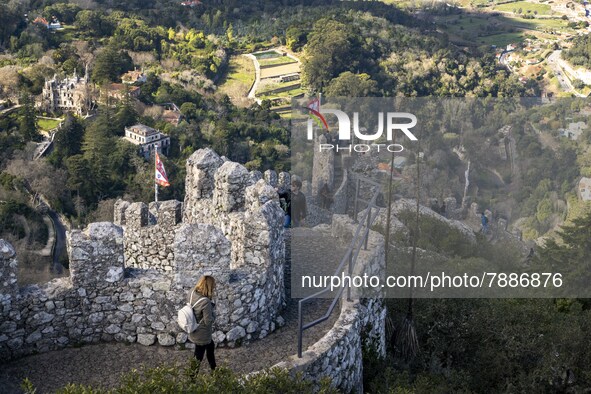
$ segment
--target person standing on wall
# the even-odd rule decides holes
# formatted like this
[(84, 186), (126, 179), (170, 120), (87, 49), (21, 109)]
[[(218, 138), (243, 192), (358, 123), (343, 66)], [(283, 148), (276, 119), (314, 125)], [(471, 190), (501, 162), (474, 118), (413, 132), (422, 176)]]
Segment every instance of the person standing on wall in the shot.
[(277, 187), (276, 189), (280, 199), (280, 203), (285, 213), (284, 218), (284, 223), (282, 227), (287, 228), (291, 227), (291, 191), (287, 190), (280, 191)]
[(447, 218), (446, 208), (446, 204), (445, 201), (443, 201), (439, 209), (439, 214), (446, 218)]
[(296, 179), (291, 182), (291, 218), (293, 226), (296, 227), (305, 224), (305, 220), (307, 213), (306, 196), (301, 192), (302, 182)]
[(215, 289), (215, 279), (211, 276), (206, 275), (201, 277), (196, 285), (189, 294), (189, 303), (194, 304), (193, 311), (196, 320), (199, 324), (198, 328), (189, 334), (189, 340), (195, 344), (195, 357), (200, 365), (206, 352), (207, 358), (212, 371), (216, 368), (215, 354), (214, 356), (215, 345), (212, 338), (212, 328), (215, 317), (214, 312), (215, 305), (212, 301), (213, 294)]
[(488, 218), (483, 211), (481, 214), (481, 229), (482, 233), (487, 234), (488, 232), (488, 222), (489, 222)]
[(329, 188), (327, 183), (325, 182), (322, 187), (320, 191), (320, 193), (322, 208), (327, 209), (329, 209), (333, 202), (333, 196), (332, 196)]

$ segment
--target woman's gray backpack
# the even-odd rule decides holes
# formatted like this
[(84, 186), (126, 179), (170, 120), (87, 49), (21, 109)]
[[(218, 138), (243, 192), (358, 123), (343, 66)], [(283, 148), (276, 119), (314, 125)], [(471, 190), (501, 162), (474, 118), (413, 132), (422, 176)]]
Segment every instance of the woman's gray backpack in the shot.
[(191, 295), (189, 302), (178, 311), (178, 315), (177, 322), (181, 329), (187, 333), (192, 333), (198, 328), (200, 323), (197, 323), (193, 310), (193, 309), (199, 302), (203, 300), (207, 300), (207, 297), (202, 297), (197, 300), (195, 304), (191, 304), (194, 291)]

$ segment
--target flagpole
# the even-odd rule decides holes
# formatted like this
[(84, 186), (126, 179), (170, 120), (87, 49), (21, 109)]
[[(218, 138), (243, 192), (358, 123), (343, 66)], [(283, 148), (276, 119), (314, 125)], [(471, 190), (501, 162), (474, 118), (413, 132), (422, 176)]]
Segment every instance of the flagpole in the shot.
[(154, 178), (155, 186), (155, 202), (158, 202), (158, 195), (159, 185), (165, 187), (170, 186), (163, 163), (161, 161), (158, 154), (158, 144), (155, 144), (154, 152), (155, 160), (155, 180)]
[[(158, 183), (156, 179), (154, 180), (155, 190), (155, 202), (158, 202)], [(154, 149), (155, 170), (156, 172), (157, 170), (157, 144), (155, 144)]]

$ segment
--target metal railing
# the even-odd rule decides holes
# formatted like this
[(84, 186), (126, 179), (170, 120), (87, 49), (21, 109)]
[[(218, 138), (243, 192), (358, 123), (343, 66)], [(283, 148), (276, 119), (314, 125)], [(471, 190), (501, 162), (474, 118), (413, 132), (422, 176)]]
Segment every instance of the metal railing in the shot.
[[(355, 221), (358, 223), (355, 233), (350, 243), (344, 256), (335, 271), (335, 276), (339, 276), (347, 266), (348, 275), (351, 276), (362, 246), (367, 250), (369, 232), (372, 225), (379, 213), (380, 208), (376, 204), (377, 198), (381, 191), (382, 185), (370, 179), (363, 177), (357, 178), (355, 196), (353, 216)], [(298, 301), (298, 357), (302, 358), (303, 333), (304, 331), (325, 321), (330, 317), (337, 303), (342, 297), (345, 286), (339, 288), (325, 314), (315, 320), (304, 324), (303, 319), (303, 305), (308, 301), (319, 297), (330, 292), (330, 288), (326, 287), (319, 291)], [(365, 200), (360, 197), (360, 191), (362, 183), (365, 183), (376, 188), (370, 200)], [(367, 209), (362, 219), (357, 221), (358, 211), (360, 202), (366, 204)], [(347, 285), (347, 300), (351, 302), (351, 287)], [(372, 217), (372, 211), (376, 212)]]

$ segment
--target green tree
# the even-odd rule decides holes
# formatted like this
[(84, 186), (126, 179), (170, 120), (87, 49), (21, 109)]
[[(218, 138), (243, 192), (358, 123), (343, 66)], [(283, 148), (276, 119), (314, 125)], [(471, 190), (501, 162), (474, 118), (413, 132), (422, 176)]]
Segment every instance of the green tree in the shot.
[(554, 267), (560, 267), (574, 273), (588, 272), (585, 275), (588, 281), (588, 274), (591, 263), (591, 212), (583, 217), (573, 219), (572, 224), (562, 226), (558, 233), (559, 241), (551, 238), (547, 239), (545, 245), (540, 252), (540, 258), (541, 262)]
[(84, 135), (84, 128), (78, 119), (70, 114), (67, 114), (63, 125), (59, 128), (54, 137), (54, 149), (50, 157), (50, 159), (55, 165), (60, 166), (63, 164), (63, 160), (67, 158), (81, 153), (82, 142)]
[(74, 4), (62, 3), (61, 2), (45, 7), (42, 14), (48, 21), (55, 16), (60, 22), (65, 23), (73, 23), (77, 15), (80, 10), (80, 7)]
[(307, 37), (307, 33), (299, 26), (291, 25), (286, 31), (286, 45), (290, 50), (294, 51), (298, 51), (303, 48), (306, 43)]
[(190, 121), (199, 119), (198, 118), (198, 109), (196, 104), (191, 102), (186, 102), (181, 105), (180, 110), (183, 115), (186, 119)]
[(232, 24), (229, 24), (229, 25), (226, 31), (226, 37), (229, 43), (233, 43), (232, 42), (234, 38), (234, 30)]
[(11, 38), (16, 38), (13, 34), (17, 31), (17, 27), (21, 22), (21, 14), (18, 9), (12, 7), (6, 2), (0, 2), (0, 46), (7, 47), (9, 42)]
[(67, 187), (71, 190), (76, 191), (78, 195), (83, 197), (88, 202), (96, 201), (92, 179), (89, 174), (90, 172), (89, 164), (85, 159), (83, 155), (79, 154), (65, 159), (64, 163), (68, 174)]
[(324, 85), (344, 71), (358, 71), (359, 65), (359, 59), (363, 58), (363, 48), (358, 34), (350, 24), (343, 23), (332, 19), (321, 19), (315, 24), (314, 28), (310, 34), (308, 42), (305, 48), (305, 55), (303, 59), (303, 79), (309, 87), (315, 90), (321, 89)]
[(138, 118), (138, 114), (135, 108), (133, 101), (129, 92), (129, 88), (126, 84), (123, 100), (119, 103), (117, 111), (115, 116), (117, 125), (115, 132), (118, 135), (123, 135), (125, 127), (130, 126), (137, 123)]
[(331, 81), (330, 82), (325, 91), (328, 96), (337, 97), (337, 96), (350, 97), (363, 97), (374, 96), (378, 94), (378, 86), (376, 81), (372, 80), (368, 74), (355, 74), (349, 71), (347, 71), (342, 73)]
[(120, 51), (110, 46), (108, 46), (99, 53), (96, 58), (92, 73), (92, 80), (99, 84), (118, 81), (121, 75), (127, 71), (133, 68), (133, 63), (131, 58), (126, 51)]
[(75, 25), (80, 31), (86, 33), (90, 36), (97, 36), (99, 37), (111, 35), (113, 33), (114, 27), (112, 23), (101, 11), (89, 10), (83, 10), (78, 12), (76, 16)]
[(23, 93), (20, 99), (20, 103), (22, 106), (19, 112), (19, 131), (21, 135), (25, 142), (32, 141), (39, 141), (41, 137), (38, 131), (36, 121), (36, 117), (31, 96), (27, 93)]
[(577, 89), (583, 89), (585, 87), (585, 83), (582, 80), (578, 79), (574, 79), (572, 83), (574, 88)]
[(112, 120), (108, 113), (101, 113), (87, 128), (84, 137), (82, 146), (83, 156), (87, 164), (89, 171), (87, 175), (91, 180), (95, 197), (100, 200), (108, 192), (110, 181), (110, 154), (115, 142), (113, 137), (114, 133)]

